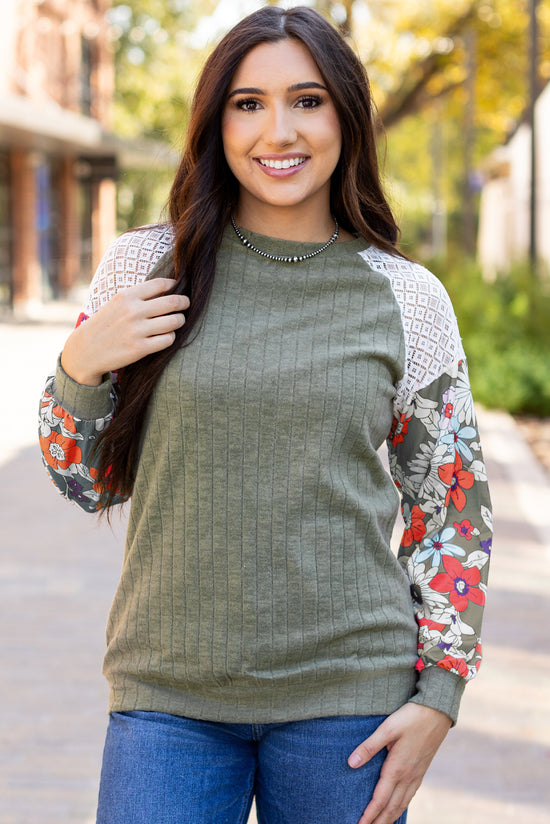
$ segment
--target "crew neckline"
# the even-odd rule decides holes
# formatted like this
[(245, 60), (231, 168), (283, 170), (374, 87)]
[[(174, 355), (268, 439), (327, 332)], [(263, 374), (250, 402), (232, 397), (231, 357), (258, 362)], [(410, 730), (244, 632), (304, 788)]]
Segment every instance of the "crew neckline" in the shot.
[[(243, 229), (243, 233), (248, 240), (260, 249), (268, 254), (283, 256), (297, 256), (307, 254), (319, 248), (322, 243), (318, 242), (307, 242), (276, 238), (247, 230)], [(345, 252), (359, 253), (369, 248), (370, 244), (360, 236), (348, 241), (337, 241), (316, 256), (300, 262), (290, 264), (283, 261), (269, 261), (284, 266), (297, 266), (306, 262), (324, 259), (337, 259)], [(224, 233), (224, 243), (229, 243), (232, 248), (238, 248), (259, 260), (263, 257), (256, 252), (245, 247), (236, 234), (230, 222), (226, 227)]]

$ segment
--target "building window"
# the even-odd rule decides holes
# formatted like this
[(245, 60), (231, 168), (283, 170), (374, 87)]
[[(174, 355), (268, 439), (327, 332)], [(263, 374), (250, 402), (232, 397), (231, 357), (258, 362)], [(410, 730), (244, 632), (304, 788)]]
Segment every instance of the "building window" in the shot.
[(80, 82), (80, 108), (82, 113), (89, 116), (92, 114), (93, 90), (92, 76), (94, 68), (94, 50), (92, 42), (86, 38), (81, 37), (81, 59)]

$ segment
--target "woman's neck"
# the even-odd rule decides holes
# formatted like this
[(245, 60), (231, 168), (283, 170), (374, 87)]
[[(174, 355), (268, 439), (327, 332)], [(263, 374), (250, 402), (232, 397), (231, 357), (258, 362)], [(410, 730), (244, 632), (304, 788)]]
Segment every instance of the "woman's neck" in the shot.
[[(311, 213), (301, 205), (293, 209), (283, 209), (262, 204), (252, 208), (239, 204), (233, 211), (233, 216), (236, 222), (242, 229), (275, 238), (292, 241), (321, 243), (326, 241), (333, 233), (335, 224), (333, 216), (326, 210)], [(355, 239), (354, 235), (340, 226), (337, 242), (347, 242)]]
[(241, 228), (253, 232), (276, 238), (302, 242), (322, 242), (327, 240), (334, 231), (335, 223), (329, 209), (307, 209), (301, 204), (296, 207), (275, 207), (268, 204), (258, 204), (250, 205), (239, 203), (233, 212), (234, 219)]

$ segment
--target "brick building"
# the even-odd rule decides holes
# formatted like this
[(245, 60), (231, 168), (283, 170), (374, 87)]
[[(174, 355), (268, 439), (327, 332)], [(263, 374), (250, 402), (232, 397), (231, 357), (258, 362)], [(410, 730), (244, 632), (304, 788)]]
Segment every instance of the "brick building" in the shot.
[(43, 301), (67, 294), (78, 282), (89, 281), (91, 270), (115, 232), (115, 183), (121, 148), (109, 131), (109, 113), (114, 87), (114, 68), (105, 13), (111, 0), (3, 0), (0, 33), (0, 304), (24, 313)]

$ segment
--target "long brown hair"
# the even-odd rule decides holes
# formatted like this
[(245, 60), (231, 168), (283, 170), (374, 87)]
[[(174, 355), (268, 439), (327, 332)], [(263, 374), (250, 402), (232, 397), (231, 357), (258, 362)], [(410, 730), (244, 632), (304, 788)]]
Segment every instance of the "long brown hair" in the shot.
[(342, 135), (341, 157), (331, 179), (331, 211), (342, 227), (391, 254), (399, 254), (396, 247), (399, 232), (381, 185), (376, 152), (376, 115), (365, 70), (357, 57), (342, 37), (318, 12), (306, 7), (287, 9), (265, 7), (246, 17), (225, 36), (207, 60), (196, 88), (184, 153), (169, 195), (169, 218), (175, 234), (173, 266), (174, 292), (188, 295), (190, 302), (185, 325), (177, 332), (174, 344), (161, 352), (148, 356), (120, 371), (116, 415), (98, 441), (99, 466), (98, 483), (104, 490), (102, 506), (109, 507), (114, 503), (116, 495), (126, 498), (131, 495), (140, 449), (141, 436), (149, 399), (164, 368), (180, 347), (188, 343), (205, 310), (214, 280), (217, 253), (232, 205), (238, 199), (238, 183), (225, 160), (221, 132), (222, 114), (232, 77), (245, 55), (257, 45), (295, 38), (308, 48), (325, 82), (338, 114)]

